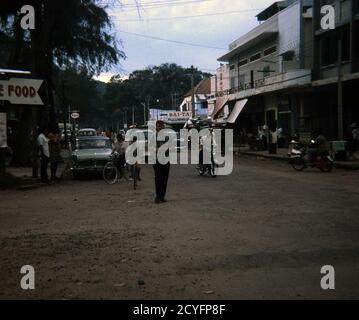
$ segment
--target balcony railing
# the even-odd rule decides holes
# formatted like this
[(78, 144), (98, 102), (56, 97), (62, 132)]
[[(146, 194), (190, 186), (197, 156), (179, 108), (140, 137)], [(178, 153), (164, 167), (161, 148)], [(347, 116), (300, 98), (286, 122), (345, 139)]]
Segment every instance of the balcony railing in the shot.
[(244, 83), (240, 83), (240, 85), (223, 91), (219, 91), (212, 95), (211, 98), (223, 97), (223, 96), (235, 94), (241, 92), (248, 90), (261, 88), (268, 87), (275, 85), (279, 85), (283, 84), (283, 88), (288, 87), (294, 85), (300, 85), (311, 81), (311, 70), (297, 70), (293, 71), (290, 71), (283, 73), (267, 77), (263, 79), (257, 79), (252, 82)]

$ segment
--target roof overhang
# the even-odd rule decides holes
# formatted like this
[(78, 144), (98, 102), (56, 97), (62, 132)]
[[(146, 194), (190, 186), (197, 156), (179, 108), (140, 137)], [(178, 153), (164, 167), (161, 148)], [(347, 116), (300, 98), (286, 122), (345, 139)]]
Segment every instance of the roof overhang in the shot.
[(245, 42), (241, 44), (240, 43), (237, 47), (221, 57), (216, 60), (223, 62), (227, 62), (231, 60), (230, 59), (234, 57), (240, 53), (250, 48), (251, 47), (256, 45), (267, 39), (272, 37), (276, 35), (278, 35), (278, 30), (274, 30), (272, 31), (268, 31), (261, 33), (258, 35), (251, 38)]
[(6, 69), (1, 69), (0, 67), (0, 74), (23, 74), (30, 75), (31, 73), (31, 71), (20, 70)]
[(256, 16), (258, 21), (265, 21), (280, 11), (284, 9), (288, 6), (288, 1), (277, 1), (262, 11)]
[(229, 97), (228, 96), (224, 96), (222, 97), (218, 97), (216, 100), (215, 107), (211, 117), (213, 118), (211, 119), (216, 119), (219, 115), (227, 103), (229, 99)]
[(228, 123), (235, 123), (239, 115), (242, 111), (248, 101), (248, 99), (245, 99), (237, 101), (232, 111), (227, 120)]

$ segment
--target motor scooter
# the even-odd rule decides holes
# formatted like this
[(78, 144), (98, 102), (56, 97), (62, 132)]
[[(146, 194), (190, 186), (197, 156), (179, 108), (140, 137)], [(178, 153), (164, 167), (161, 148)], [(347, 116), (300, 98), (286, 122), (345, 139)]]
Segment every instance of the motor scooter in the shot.
[(326, 151), (320, 154), (314, 156), (310, 156), (307, 151), (314, 146), (314, 140), (312, 140), (310, 145), (306, 145), (297, 141), (291, 141), (291, 150), (289, 155), (290, 157), (290, 163), (295, 171), (302, 171), (309, 166), (320, 169), (323, 172), (331, 172), (333, 168), (334, 161), (331, 155)]

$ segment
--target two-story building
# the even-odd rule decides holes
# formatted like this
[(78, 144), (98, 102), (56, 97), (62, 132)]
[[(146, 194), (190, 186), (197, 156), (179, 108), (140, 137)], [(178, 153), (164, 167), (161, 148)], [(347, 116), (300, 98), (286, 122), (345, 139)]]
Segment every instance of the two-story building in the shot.
[[(210, 98), (211, 88), (211, 78), (207, 78), (200, 81), (194, 88), (193, 97), (194, 95), (194, 104), (195, 118), (199, 117), (204, 119), (208, 119), (208, 99)], [(187, 111), (192, 111), (192, 90), (185, 94), (182, 102), (178, 109), (182, 112)]]
[[(346, 139), (346, 133), (352, 123), (359, 123), (359, 109), (357, 99), (357, 93), (359, 86), (359, 0), (319, 0), (314, 2), (313, 13), (314, 22), (313, 33), (314, 44), (313, 45), (313, 94), (311, 98), (312, 103), (306, 103), (302, 116), (302, 126), (310, 128), (322, 128), (328, 137), (341, 140)], [(320, 10), (324, 5), (330, 5), (334, 7), (335, 11), (335, 29), (322, 30), (321, 22), (323, 15)]]
[(280, 126), (288, 137), (299, 128), (299, 117), (305, 94), (311, 83), (312, 55), (312, 0), (289, 0), (276, 2), (258, 14), (257, 18), (260, 24), (251, 31), (229, 44), (229, 52), (217, 60), (228, 63), (230, 87), (228, 98), (222, 105), (217, 105), (213, 113), (213, 119), (220, 117), (226, 104), (233, 110), (235, 103), (248, 98), (248, 102), (236, 122), (236, 126), (256, 133), (258, 127), (266, 124), (273, 130)]
[[(210, 97), (208, 100), (208, 116), (211, 117), (213, 113), (216, 108), (218, 109), (223, 102), (225, 98), (222, 98), (228, 96), (230, 88), (229, 73), (229, 64), (221, 64), (219, 68), (217, 68), (215, 75), (211, 77), (211, 92)], [(225, 106), (223, 113), (222, 111), (223, 118), (228, 118), (228, 106)]]

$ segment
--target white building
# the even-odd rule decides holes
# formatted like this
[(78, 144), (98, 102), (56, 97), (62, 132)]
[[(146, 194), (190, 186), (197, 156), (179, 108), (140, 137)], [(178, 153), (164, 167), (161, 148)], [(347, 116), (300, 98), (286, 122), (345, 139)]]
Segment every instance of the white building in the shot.
[[(260, 23), (256, 28), (229, 44), (229, 51), (217, 60), (228, 63), (229, 67), (229, 91), (227, 97), (230, 109), (234, 107), (237, 101), (244, 99), (249, 99), (247, 104), (239, 118), (237, 124), (249, 130), (256, 128), (261, 125), (266, 124), (274, 130), (277, 126), (282, 127), (287, 135), (291, 134), (297, 129), (302, 101), (304, 88), (311, 83), (312, 55), (312, 0), (287, 0), (274, 3), (256, 16)], [(226, 104), (226, 98), (222, 104), (217, 104), (213, 114), (214, 119), (220, 116)]]

